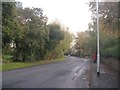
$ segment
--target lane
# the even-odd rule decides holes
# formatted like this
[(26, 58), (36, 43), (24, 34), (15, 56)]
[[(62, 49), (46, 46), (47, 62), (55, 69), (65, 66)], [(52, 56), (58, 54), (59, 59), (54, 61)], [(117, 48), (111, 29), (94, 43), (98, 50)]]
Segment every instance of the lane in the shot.
[(67, 57), (66, 56), (65, 61), (49, 64), (39, 66), (24, 68), (25, 69), (20, 69), (4, 72), (2, 73), (3, 79), (3, 88), (87, 88), (89, 87), (88, 84), (89, 83), (87, 79), (87, 72), (89, 68), (89, 62), (91, 61), (83, 58), (71, 57)]

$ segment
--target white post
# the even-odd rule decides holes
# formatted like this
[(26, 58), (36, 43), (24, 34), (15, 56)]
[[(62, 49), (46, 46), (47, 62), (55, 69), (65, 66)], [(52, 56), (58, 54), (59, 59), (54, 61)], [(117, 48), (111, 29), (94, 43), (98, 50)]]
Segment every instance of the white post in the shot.
[(96, 9), (97, 13), (97, 76), (100, 76), (100, 59), (99, 46), (99, 13), (98, 8), (99, 10), (98, 5), (98, 0), (96, 0), (96, 7), (97, 11)]

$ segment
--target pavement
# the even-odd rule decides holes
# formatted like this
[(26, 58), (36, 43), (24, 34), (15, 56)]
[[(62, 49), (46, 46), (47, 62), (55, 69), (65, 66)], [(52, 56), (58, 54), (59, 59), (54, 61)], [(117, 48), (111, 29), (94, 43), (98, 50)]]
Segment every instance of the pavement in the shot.
[(118, 72), (116, 72), (107, 67), (106, 65), (101, 63), (100, 66), (100, 76), (97, 76), (97, 64), (96, 63), (92, 63), (91, 70), (92, 68), (91, 72), (92, 70), (92, 74), (91, 79), (92, 77), (91, 82), (91, 88), (118, 88)]

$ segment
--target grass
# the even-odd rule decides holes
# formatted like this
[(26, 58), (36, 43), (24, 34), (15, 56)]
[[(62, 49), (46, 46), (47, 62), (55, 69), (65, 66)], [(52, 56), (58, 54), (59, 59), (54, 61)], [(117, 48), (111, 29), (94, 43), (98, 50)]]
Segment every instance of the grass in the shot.
[(57, 62), (64, 60), (64, 58), (60, 58), (60, 59), (46, 60), (42, 61), (30, 62), (14, 62), (4, 63), (1, 65), (0, 66), (3, 68), (1, 69), (0, 67), (0, 71), (5, 71), (12, 70), (20, 68), (25, 68), (26, 67), (40, 65), (47, 64)]

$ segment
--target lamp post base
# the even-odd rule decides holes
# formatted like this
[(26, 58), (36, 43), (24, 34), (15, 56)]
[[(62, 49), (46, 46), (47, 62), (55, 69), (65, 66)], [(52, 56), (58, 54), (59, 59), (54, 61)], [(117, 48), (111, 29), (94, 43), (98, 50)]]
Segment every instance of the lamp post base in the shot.
[(100, 72), (97, 72), (97, 76), (99, 77), (100, 76)]

